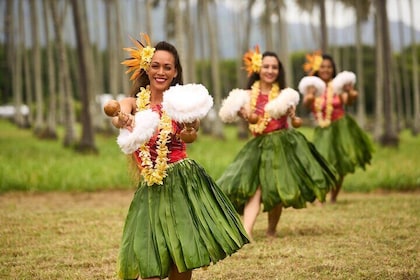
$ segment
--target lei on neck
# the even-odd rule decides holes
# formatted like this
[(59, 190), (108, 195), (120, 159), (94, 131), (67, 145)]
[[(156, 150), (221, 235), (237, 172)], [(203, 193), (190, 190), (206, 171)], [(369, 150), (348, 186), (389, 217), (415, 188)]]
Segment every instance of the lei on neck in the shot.
[(324, 96), (322, 95), (318, 97), (316, 97), (314, 105), (316, 117), (318, 123), (320, 127), (328, 127), (331, 123), (331, 117), (333, 109), (332, 102), (333, 104), (333, 95), (334, 95), (332, 86), (332, 82), (328, 82), (327, 89), (325, 101), (325, 116), (323, 117), (322, 109), (324, 104)]
[[(159, 134), (157, 142), (157, 157), (154, 166), (151, 158), (149, 145), (146, 143), (139, 147), (139, 155), (141, 159), (141, 174), (148, 185), (149, 186), (156, 184), (163, 185), (163, 180), (167, 175), (168, 162), (169, 160), (167, 156), (169, 152), (167, 145), (167, 143), (170, 139), (170, 134), (172, 131), (172, 120), (163, 110), (161, 119), (158, 126)], [(148, 85), (146, 88), (142, 87), (137, 95), (136, 106), (137, 104), (138, 111), (145, 110), (150, 108), (150, 99), (151, 93), (150, 88)]]
[[(264, 111), (264, 113), (263, 118), (260, 118), (256, 124), (249, 124), (249, 129), (252, 133), (257, 134), (262, 134), (265, 129), (266, 128), (268, 123), (271, 119), (268, 113)], [(260, 93), (260, 83), (261, 82), (257, 81), (252, 85), (251, 92), (251, 98), (250, 102), (251, 108), (251, 112), (254, 112), (256, 108), (257, 102), (258, 97)], [(277, 83), (274, 83), (269, 93), (268, 98), (268, 102), (272, 100), (278, 96), (279, 94), (279, 87)]]

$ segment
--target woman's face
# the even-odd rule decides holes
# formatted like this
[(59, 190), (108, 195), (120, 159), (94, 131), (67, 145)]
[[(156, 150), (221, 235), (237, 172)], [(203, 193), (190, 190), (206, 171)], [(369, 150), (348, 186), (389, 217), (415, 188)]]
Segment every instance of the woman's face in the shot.
[(270, 56), (265, 56), (262, 61), (262, 66), (260, 72), (260, 80), (264, 82), (269, 84), (273, 83), (277, 80), (279, 73), (279, 65), (277, 60), (276, 57)]
[(323, 60), (318, 71), (318, 75), (323, 81), (328, 82), (333, 79), (333, 65), (330, 59), (324, 59)]
[(147, 73), (149, 78), (151, 88), (156, 89), (154, 90), (164, 91), (170, 87), (172, 81), (177, 74), (177, 71), (175, 67), (175, 61), (174, 56), (170, 52), (162, 50), (156, 50), (152, 58), (150, 66)]

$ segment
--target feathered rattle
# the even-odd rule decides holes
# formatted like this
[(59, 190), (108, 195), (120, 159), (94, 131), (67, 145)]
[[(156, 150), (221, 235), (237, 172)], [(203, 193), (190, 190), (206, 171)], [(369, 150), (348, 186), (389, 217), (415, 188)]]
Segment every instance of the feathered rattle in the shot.
[(121, 112), (121, 108), (119, 102), (115, 100), (109, 100), (104, 106), (104, 111), (107, 116), (112, 117), (117, 117), (118, 115), (118, 119), (122, 121), (124, 120), (128, 120), (126, 119), (129, 118), (128, 114)]
[[(281, 94), (271, 101), (267, 103), (265, 107), (265, 111), (268, 112), (271, 117), (276, 119), (287, 114), (289, 109), (298, 105), (299, 101), (299, 93), (291, 88), (286, 88), (281, 91)], [(291, 118), (291, 123), (294, 128), (299, 128), (302, 124), (302, 119), (294, 114)]]

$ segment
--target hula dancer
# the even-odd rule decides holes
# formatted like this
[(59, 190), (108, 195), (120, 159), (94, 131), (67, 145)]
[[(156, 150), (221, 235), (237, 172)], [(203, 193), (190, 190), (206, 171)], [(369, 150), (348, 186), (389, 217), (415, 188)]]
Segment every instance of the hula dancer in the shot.
[(205, 87), (199, 84), (183, 85), (182, 69), (176, 48), (163, 40), (151, 48), (149, 38), (144, 36), (146, 44), (134, 40), (136, 47), (126, 49), (132, 56), (122, 63), (128, 66), (128, 73), (133, 72), (130, 80), (134, 81), (132, 96), (119, 101), (112, 101), (105, 106), (105, 112), (113, 117), (112, 123), (121, 130), (117, 141), (123, 152), (132, 156), (137, 164), (141, 179), (129, 209), (124, 228), (118, 262), (118, 274), (121, 279), (162, 279), (169, 276), (169, 279), (191, 279), (193, 269), (207, 266), (225, 258), (240, 249), (248, 240), (238, 215), (230, 202), (200, 165), (186, 156), (186, 143), (191, 143), (196, 139), (200, 121), (207, 113), (213, 105), (213, 100)]

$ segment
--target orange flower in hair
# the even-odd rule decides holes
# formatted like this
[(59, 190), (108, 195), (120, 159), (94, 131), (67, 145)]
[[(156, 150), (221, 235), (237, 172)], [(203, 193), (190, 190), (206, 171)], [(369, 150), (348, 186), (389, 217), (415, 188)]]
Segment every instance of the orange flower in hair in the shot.
[(127, 48), (123, 49), (128, 52), (131, 57), (126, 59), (121, 63), (128, 67), (126, 74), (133, 72), (129, 80), (135, 80), (140, 74), (142, 70), (146, 71), (149, 67), (156, 48), (151, 47), (150, 37), (146, 34), (142, 33), (140, 35), (145, 42), (143, 43), (130, 37), (130, 38), (135, 45), (135, 47)]
[(304, 71), (309, 75), (314, 75), (319, 69), (321, 65), (323, 60), (322, 56), (322, 52), (318, 50), (319, 51), (316, 51), (312, 54), (306, 54), (306, 61), (303, 66)]
[(252, 75), (252, 73), (259, 73), (261, 69), (262, 63), (262, 55), (260, 52), (259, 47), (260, 46), (256, 45), (254, 50), (250, 50), (244, 54), (243, 59), (243, 61), (245, 65), (245, 69), (248, 73), (248, 77)]

